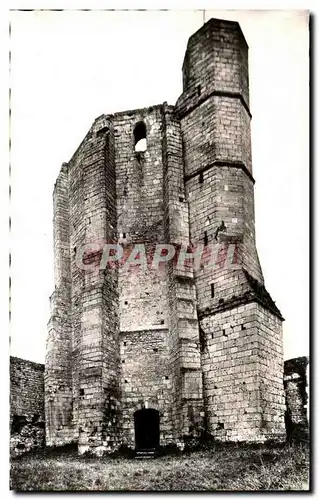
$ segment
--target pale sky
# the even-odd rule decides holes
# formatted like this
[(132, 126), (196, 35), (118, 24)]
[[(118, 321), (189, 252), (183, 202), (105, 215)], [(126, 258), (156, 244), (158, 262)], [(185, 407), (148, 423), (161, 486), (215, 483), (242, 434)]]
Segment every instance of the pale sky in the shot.
[[(69, 160), (97, 116), (127, 109), (134, 109), (164, 102), (174, 105), (182, 90), (182, 64), (188, 38), (203, 25), (203, 11), (185, 11), (153, 12), (68, 11), (56, 12), (11, 12), (11, 131), (12, 199), (11, 206), (12, 228), (12, 292), (11, 355), (44, 363), (47, 320), (50, 316), (49, 297), (53, 290), (52, 190), (61, 165)], [(305, 355), (309, 353), (309, 194), (309, 107), (309, 61), (308, 14), (302, 11), (234, 11), (205, 11), (205, 20), (215, 17), (239, 21), (249, 46), (250, 80), (250, 107), (252, 114), (252, 149), (255, 186), (256, 239), (266, 286), (284, 316), (284, 359)]]

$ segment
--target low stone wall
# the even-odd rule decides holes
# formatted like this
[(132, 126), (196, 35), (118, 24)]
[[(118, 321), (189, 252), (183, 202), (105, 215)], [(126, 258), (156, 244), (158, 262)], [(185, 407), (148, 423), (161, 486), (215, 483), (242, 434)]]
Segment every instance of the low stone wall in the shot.
[(287, 439), (302, 437), (306, 437), (308, 434), (308, 417), (307, 413), (308, 399), (308, 389), (307, 370), (309, 361), (308, 357), (300, 357), (289, 360), (286, 360), (284, 364), (284, 383), (286, 402), (286, 425)]
[(12, 456), (17, 456), (33, 449), (37, 449), (43, 447), (45, 442), (44, 398), (44, 365), (25, 360), (15, 357), (10, 357), (10, 451)]

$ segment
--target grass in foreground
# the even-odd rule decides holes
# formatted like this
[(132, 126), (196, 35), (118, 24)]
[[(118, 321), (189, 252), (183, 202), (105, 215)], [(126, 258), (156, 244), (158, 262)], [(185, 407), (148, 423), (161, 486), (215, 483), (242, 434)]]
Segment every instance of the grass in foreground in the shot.
[(306, 443), (278, 448), (265, 447), (258, 449), (246, 446), (214, 447), (207, 451), (201, 451), (175, 456), (166, 456), (152, 459), (116, 458), (85, 458), (70, 454), (62, 454), (54, 456), (30, 455), (11, 461), (11, 489), (17, 491), (147, 491), (214, 491), (218, 490), (235, 491), (268, 490), (309, 490), (309, 447)]

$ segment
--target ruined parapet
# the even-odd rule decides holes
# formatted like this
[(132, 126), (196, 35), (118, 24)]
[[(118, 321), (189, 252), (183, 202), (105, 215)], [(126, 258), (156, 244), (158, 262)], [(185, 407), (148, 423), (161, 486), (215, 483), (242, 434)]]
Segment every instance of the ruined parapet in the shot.
[(286, 402), (286, 413), (285, 417), (286, 423), (287, 438), (290, 439), (306, 437), (309, 431), (308, 414), (308, 371), (309, 358), (305, 356), (284, 361), (284, 382)]
[(10, 450), (11, 456), (18, 456), (29, 451), (42, 448), (45, 444), (44, 385), (44, 365), (25, 360), (15, 357), (10, 357)]

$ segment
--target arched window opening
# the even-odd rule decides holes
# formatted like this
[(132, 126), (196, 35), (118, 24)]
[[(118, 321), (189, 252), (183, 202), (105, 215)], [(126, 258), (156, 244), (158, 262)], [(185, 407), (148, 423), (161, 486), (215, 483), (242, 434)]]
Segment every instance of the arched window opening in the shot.
[(146, 151), (147, 147), (146, 131), (146, 127), (144, 123), (145, 122), (138, 122), (135, 127), (134, 129), (134, 133), (135, 151), (138, 152), (142, 152)]

